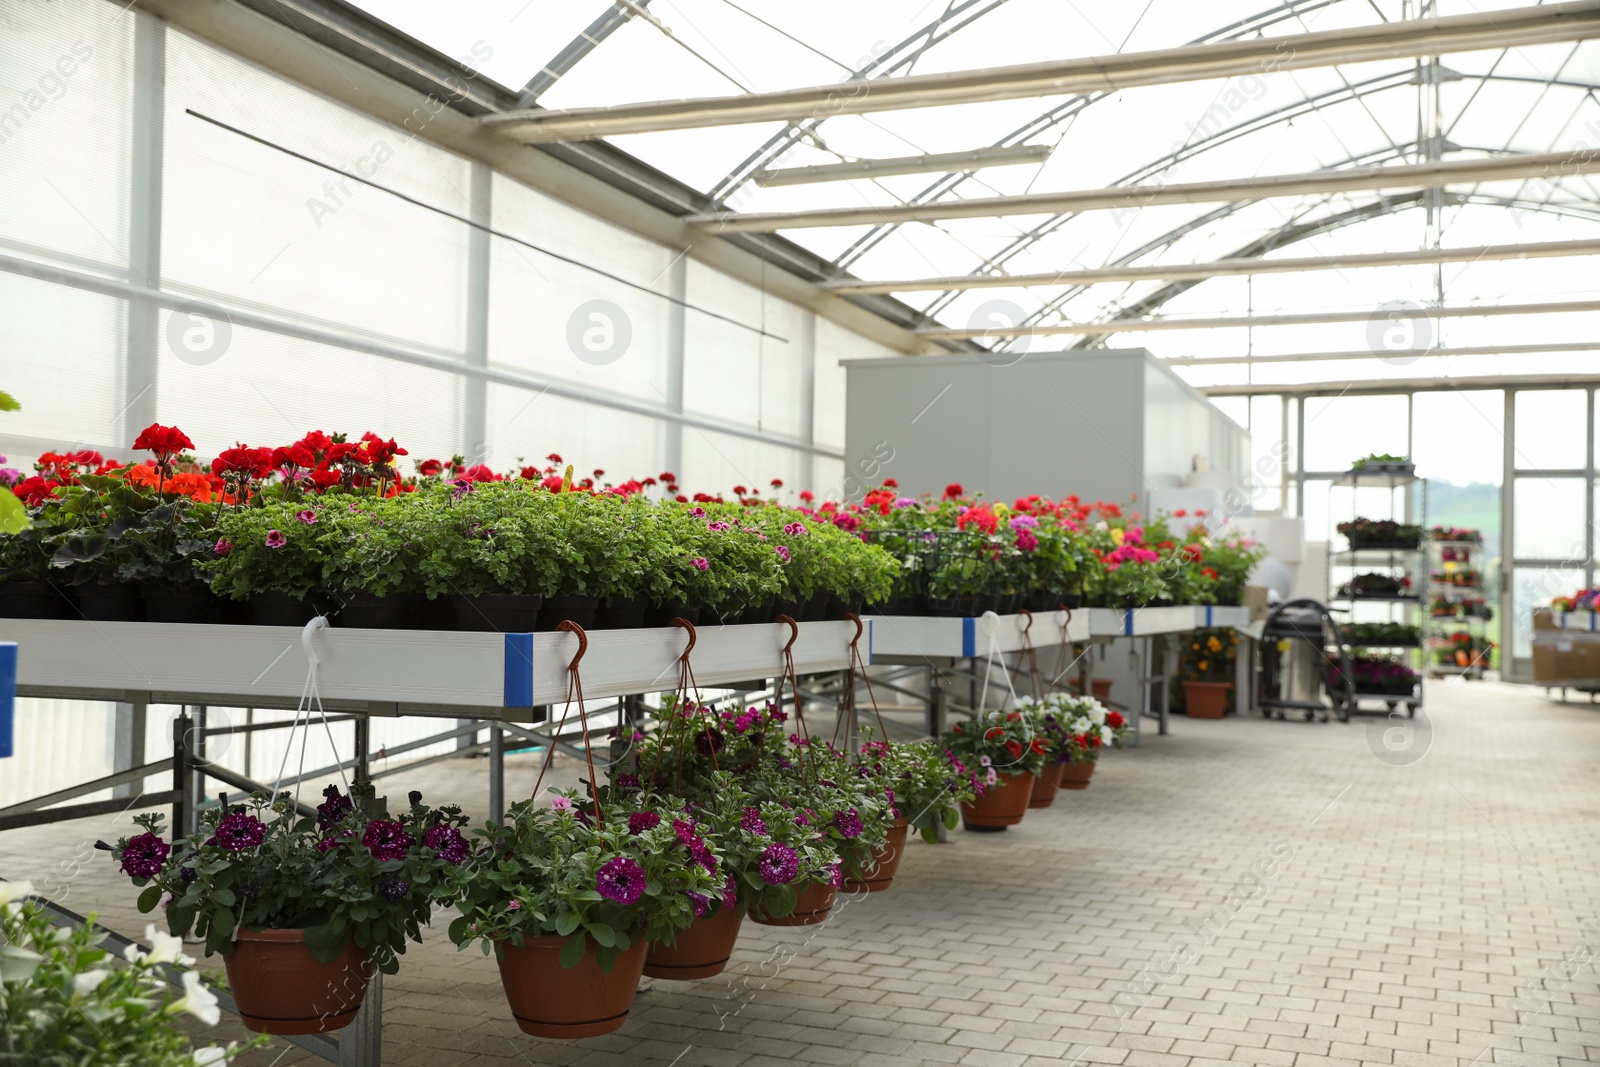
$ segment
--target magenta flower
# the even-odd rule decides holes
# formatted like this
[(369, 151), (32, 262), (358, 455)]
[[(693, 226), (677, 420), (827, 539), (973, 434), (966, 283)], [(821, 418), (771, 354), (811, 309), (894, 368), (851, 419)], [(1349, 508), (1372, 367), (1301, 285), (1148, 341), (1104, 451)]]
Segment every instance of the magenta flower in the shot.
[(553, 810), (558, 811), (570, 811), (574, 809), (574, 804), (572, 800), (564, 796), (555, 795), (551, 797), (550, 805)]
[(712, 521), (707, 524), (707, 529), (712, 532), (725, 532), (731, 528), (728, 523), (721, 521)]
[(295, 518), (304, 524), (309, 525), (315, 524), (317, 520), (316, 513), (309, 509), (305, 509), (296, 513)]
[(725, 877), (722, 890), (722, 902), (724, 906), (731, 907), (737, 903), (737, 884), (733, 874), (729, 873)]
[(757, 808), (749, 807), (744, 809), (741, 819), (741, 828), (754, 834), (766, 835), (769, 831)]
[(404, 858), (413, 841), (400, 822), (391, 820), (375, 820), (368, 825), (361, 842), (378, 861), (400, 860)]
[(642, 811), (630, 814), (628, 822), (630, 835), (637, 835), (654, 828), (660, 824), (661, 818), (658, 813)]
[(710, 912), (712, 899), (711, 897), (701, 893), (689, 891), (687, 895), (691, 902), (696, 917), (704, 917)]
[(159, 874), (170, 851), (170, 847), (163, 839), (149, 832), (131, 838), (122, 854), (121, 871), (133, 878), (149, 879)]
[(637, 902), (642, 895), (646, 884), (646, 877), (641, 867), (631, 859), (619, 856), (612, 859), (600, 867), (597, 873), (597, 891), (606, 898), (624, 905), (631, 905)]
[(778, 545), (774, 547), (776, 553), (784, 563), (790, 562), (790, 552), (787, 546), (782, 545)]
[(513, 911), (521, 910), (521, 905), (519, 901), (513, 898), (508, 906), (508, 910)]
[(234, 852), (255, 847), (261, 843), (265, 835), (265, 826), (259, 819), (241, 812), (235, 812), (226, 816), (219, 825), (214, 836), (206, 842)]
[(286, 537), (278, 529), (273, 529), (268, 531), (265, 538), (265, 546), (272, 549), (283, 547), (286, 543)]
[(829, 883), (833, 888), (839, 888), (843, 882), (842, 864), (835, 863), (826, 868), (826, 871)]
[(341, 795), (339, 788), (331, 784), (324, 789), (322, 795), (327, 799), (316, 808), (318, 828), (325, 830), (337, 825), (349, 813), (353, 810), (353, 802), (351, 798)]
[(793, 881), (799, 873), (799, 856), (793, 848), (780, 842), (772, 844), (765, 849), (758, 862), (758, 874), (767, 885), (782, 885)]
[(853, 808), (847, 811), (839, 812), (834, 819), (834, 824), (841, 836), (848, 839), (860, 836), (864, 829), (862, 822), (856, 809)]
[(702, 557), (695, 557), (690, 560), (691, 565), (701, 571), (708, 571), (710, 567), (709, 561)]
[(432, 849), (439, 858), (453, 865), (458, 865), (466, 860), (470, 854), (468, 844), (457, 828), (441, 822), (426, 831), (423, 838), (424, 846)]
[(216, 543), (214, 547), (215, 554), (219, 556), (225, 556), (230, 552), (233, 546), (227, 539), (221, 538)]
[(692, 508), (691, 507), (689, 514), (695, 518), (704, 518), (707, 514), (704, 508), (698, 505)]

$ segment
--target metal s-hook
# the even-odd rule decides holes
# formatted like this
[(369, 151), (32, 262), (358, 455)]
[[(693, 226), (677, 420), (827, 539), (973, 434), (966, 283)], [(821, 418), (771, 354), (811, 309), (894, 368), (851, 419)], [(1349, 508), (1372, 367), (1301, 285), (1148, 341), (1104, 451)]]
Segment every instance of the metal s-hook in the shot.
[(567, 666), (568, 672), (576, 672), (579, 668), (579, 664), (587, 650), (588, 643), (586, 633), (583, 627), (570, 620), (564, 620), (556, 626), (557, 631), (575, 633), (579, 640), (579, 649)]
[(688, 637), (688, 644), (679, 657), (679, 661), (687, 661), (697, 641), (697, 633), (694, 625), (686, 619), (681, 617), (676, 617), (671, 620), (670, 626), (686, 629)]
[(1019, 608), (1017, 613), (1025, 617), (1026, 623), (1022, 631), (1022, 635), (1028, 635), (1034, 622), (1034, 618), (1032, 612), (1025, 608)]
[(328, 629), (329, 625), (325, 616), (319, 614), (310, 619), (302, 629), (301, 640), (302, 647), (313, 669), (320, 666), (320, 657), (315, 647), (314, 636), (318, 631)]
[(798, 637), (798, 624), (793, 618), (785, 614), (775, 616), (774, 622), (788, 625), (790, 629), (790, 636), (783, 649), (784, 654), (789, 654)]
[(856, 648), (860, 639), (864, 632), (864, 624), (862, 619), (857, 613), (851, 612), (846, 612), (846, 618), (855, 624), (856, 630), (854, 637), (851, 639), (850, 644), (852, 648)]

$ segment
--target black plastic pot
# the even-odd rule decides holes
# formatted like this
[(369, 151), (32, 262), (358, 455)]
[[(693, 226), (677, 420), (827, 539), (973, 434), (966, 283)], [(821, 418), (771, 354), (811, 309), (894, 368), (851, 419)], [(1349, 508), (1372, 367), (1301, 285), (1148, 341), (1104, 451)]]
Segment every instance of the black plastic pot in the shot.
[(586, 629), (593, 627), (598, 607), (598, 600), (595, 596), (563, 594), (544, 598), (535, 627), (536, 632), (553, 632), (561, 622), (569, 620)]
[(531, 632), (537, 628), (537, 620), (545, 598), (538, 594), (501, 594), (454, 595), (450, 599), (457, 631)]
[(824, 621), (828, 616), (828, 610), (830, 594), (823, 592), (816, 592), (801, 605), (801, 614), (796, 617), (797, 621), (804, 622)]
[(930, 600), (926, 614), (938, 617), (977, 617), (992, 609), (995, 601), (995, 597), (988, 595), (968, 595)]
[(646, 614), (650, 606), (648, 597), (641, 595), (627, 598), (614, 597), (598, 607), (594, 620), (594, 628), (599, 629), (635, 629), (644, 627)]
[(0, 582), (0, 617), (22, 619), (49, 619), (66, 620), (79, 618), (69, 587), (55, 586), (45, 581)]
[(804, 602), (786, 601), (774, 601), (771, 616), (774, 620), (781, 615), (787, 616), (797, 622), (804, 621), (805, 607)]
[(267, 591), (256, 594), (247, 604), (250, 614), (250, 623), (254, 625), (287, 626), (303, 627), (316, 613), (314, 606), (308, 602), (277, 591)]
[(918, 596), (899, 596), (889, 598), (881, 602), (865, 605), (860, 613), (883, 616), (923, 616), (932, 614), (924, 597)]
[(699, 625), (702, 608), (697, 604), (689, 604), (679, 601), (665, 601), (660, 604), (650, 606), (645, 613), (645, 625), (649, 627), (660, 627), (671, 626), (673, 618), (683, 618), (692, 625)]
[(87, 584), (75, 588), (79, 609), (85, 619), (104, 622), (143, 621), (145, 617), (145, 605), (138, 586), (130, 584)]
[(193, 585), (169, 585), (158, 583), (146, 583), (140, 587), (143, 595), (145, 621), (163, 623), (218, 624), (222, 617), (222, 602), (207, 586)]
[(759, 605), (748, 606), (735, 617), (731, 619), (725, 618), (724, 622), (731, 622), (743, 625), (753, 625), (771, 623), (775, 614), (774, 601), (768, 600)]
[(360, 592), (347, 595), (346, 601), (333, 620), (340, 628), (403, 630), (441, 628), (431, 617), (440, 614), (421, 593), (394, 593), (381, 597), (368, 593)]

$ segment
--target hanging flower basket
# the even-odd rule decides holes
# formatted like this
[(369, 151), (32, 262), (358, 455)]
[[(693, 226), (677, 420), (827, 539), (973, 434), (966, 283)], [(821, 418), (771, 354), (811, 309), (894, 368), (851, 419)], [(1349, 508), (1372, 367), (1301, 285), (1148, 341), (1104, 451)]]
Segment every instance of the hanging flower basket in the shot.
[(245, 1027), (252, 1032), (279, 1035), (297, 1035), (335, 1031), (352, 1023), (364, 1000), (372, 971), (369, 955), (349, 939), (340, 955), (327, 964), (317, 960), (305, 939), (305, 929), (238, 930), (232, 952), (224, 957), (229, 983)]
[(810, 882), (797, 891), (794, 909), (786, 916), (773, 916), (753, 910), (751, 916), (757, 923), (772, 926), (806, 926), (822, 924), (829, 918), (838, 893), (837, 887), (827, 882)]
[(1047, 764), (1035, 779), (1028, 808), (1037, 809), (1047, 808), (1052, 805), (1059, 788), (1062, 774), (1062, 764), (1052, 762)]
[(1087, 789), (1097, 762), (1092, 760), (1063, 764), (1060, 785), (1060, 789), (1080, 790)]
[(1189, 718), (1210, 719), (1222, 719), (1226, 712), (1229, 694), (1233, 683), (1184, 680), (1186, 708)]
[(1020, 823), (1025, 815), (1031, 799), (1036, 776), (1030, 771), (1015, 775), (999, 775), (995, 782), (986, 786), (984, 794), (971, 802), (962, 804), (962, 816), (967, 829), (998, 830)]
[(698, 918), (686, 929), (678, 933), (674, 943), (655, 942), (649, 945), (643, 972), (646, 976), (671, 980), (692, 980), (710, 977), (722, 973), (728, 963), (742, 925), (743, 915), (737, 906), (721, 906), (712, 914)]
[(573, 967), (562, 967), (561, 954), (569, 938), (555, 935), (526, 938), (522, 948), (508, 943), (500, 945), (497, 954), (502, 981), (510, 1007), (520, 1029), (531, 1036), (566, 1039), (593, 1037), (617, 1031), (627, 1019), (646, 960), (647, 943), (639, 936), (618, 955), (609, 971), (602, 971), (593, 942), (586, 939), (582, 959)]
[(843, 888), (848, 892), (881, 892), (891, 887), (906, 845), (910, 820), (903, 817), (892, 823), (886, 843), (873, 851), (869, 876), (861, 879), (847, 878)]

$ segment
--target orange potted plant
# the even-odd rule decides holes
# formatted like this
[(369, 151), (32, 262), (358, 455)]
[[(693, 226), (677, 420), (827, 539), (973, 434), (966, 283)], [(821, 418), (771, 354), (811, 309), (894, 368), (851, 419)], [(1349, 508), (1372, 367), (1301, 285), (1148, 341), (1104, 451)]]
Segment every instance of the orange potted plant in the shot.
[(1230, 627), (1211, 630), (1200, 630), (1195, 633), (1183, 658), (1183, 682), (1186, 712), (1191, 718), (1221, 719), (1226, 713), (1236, 655), (1237, 637)]

